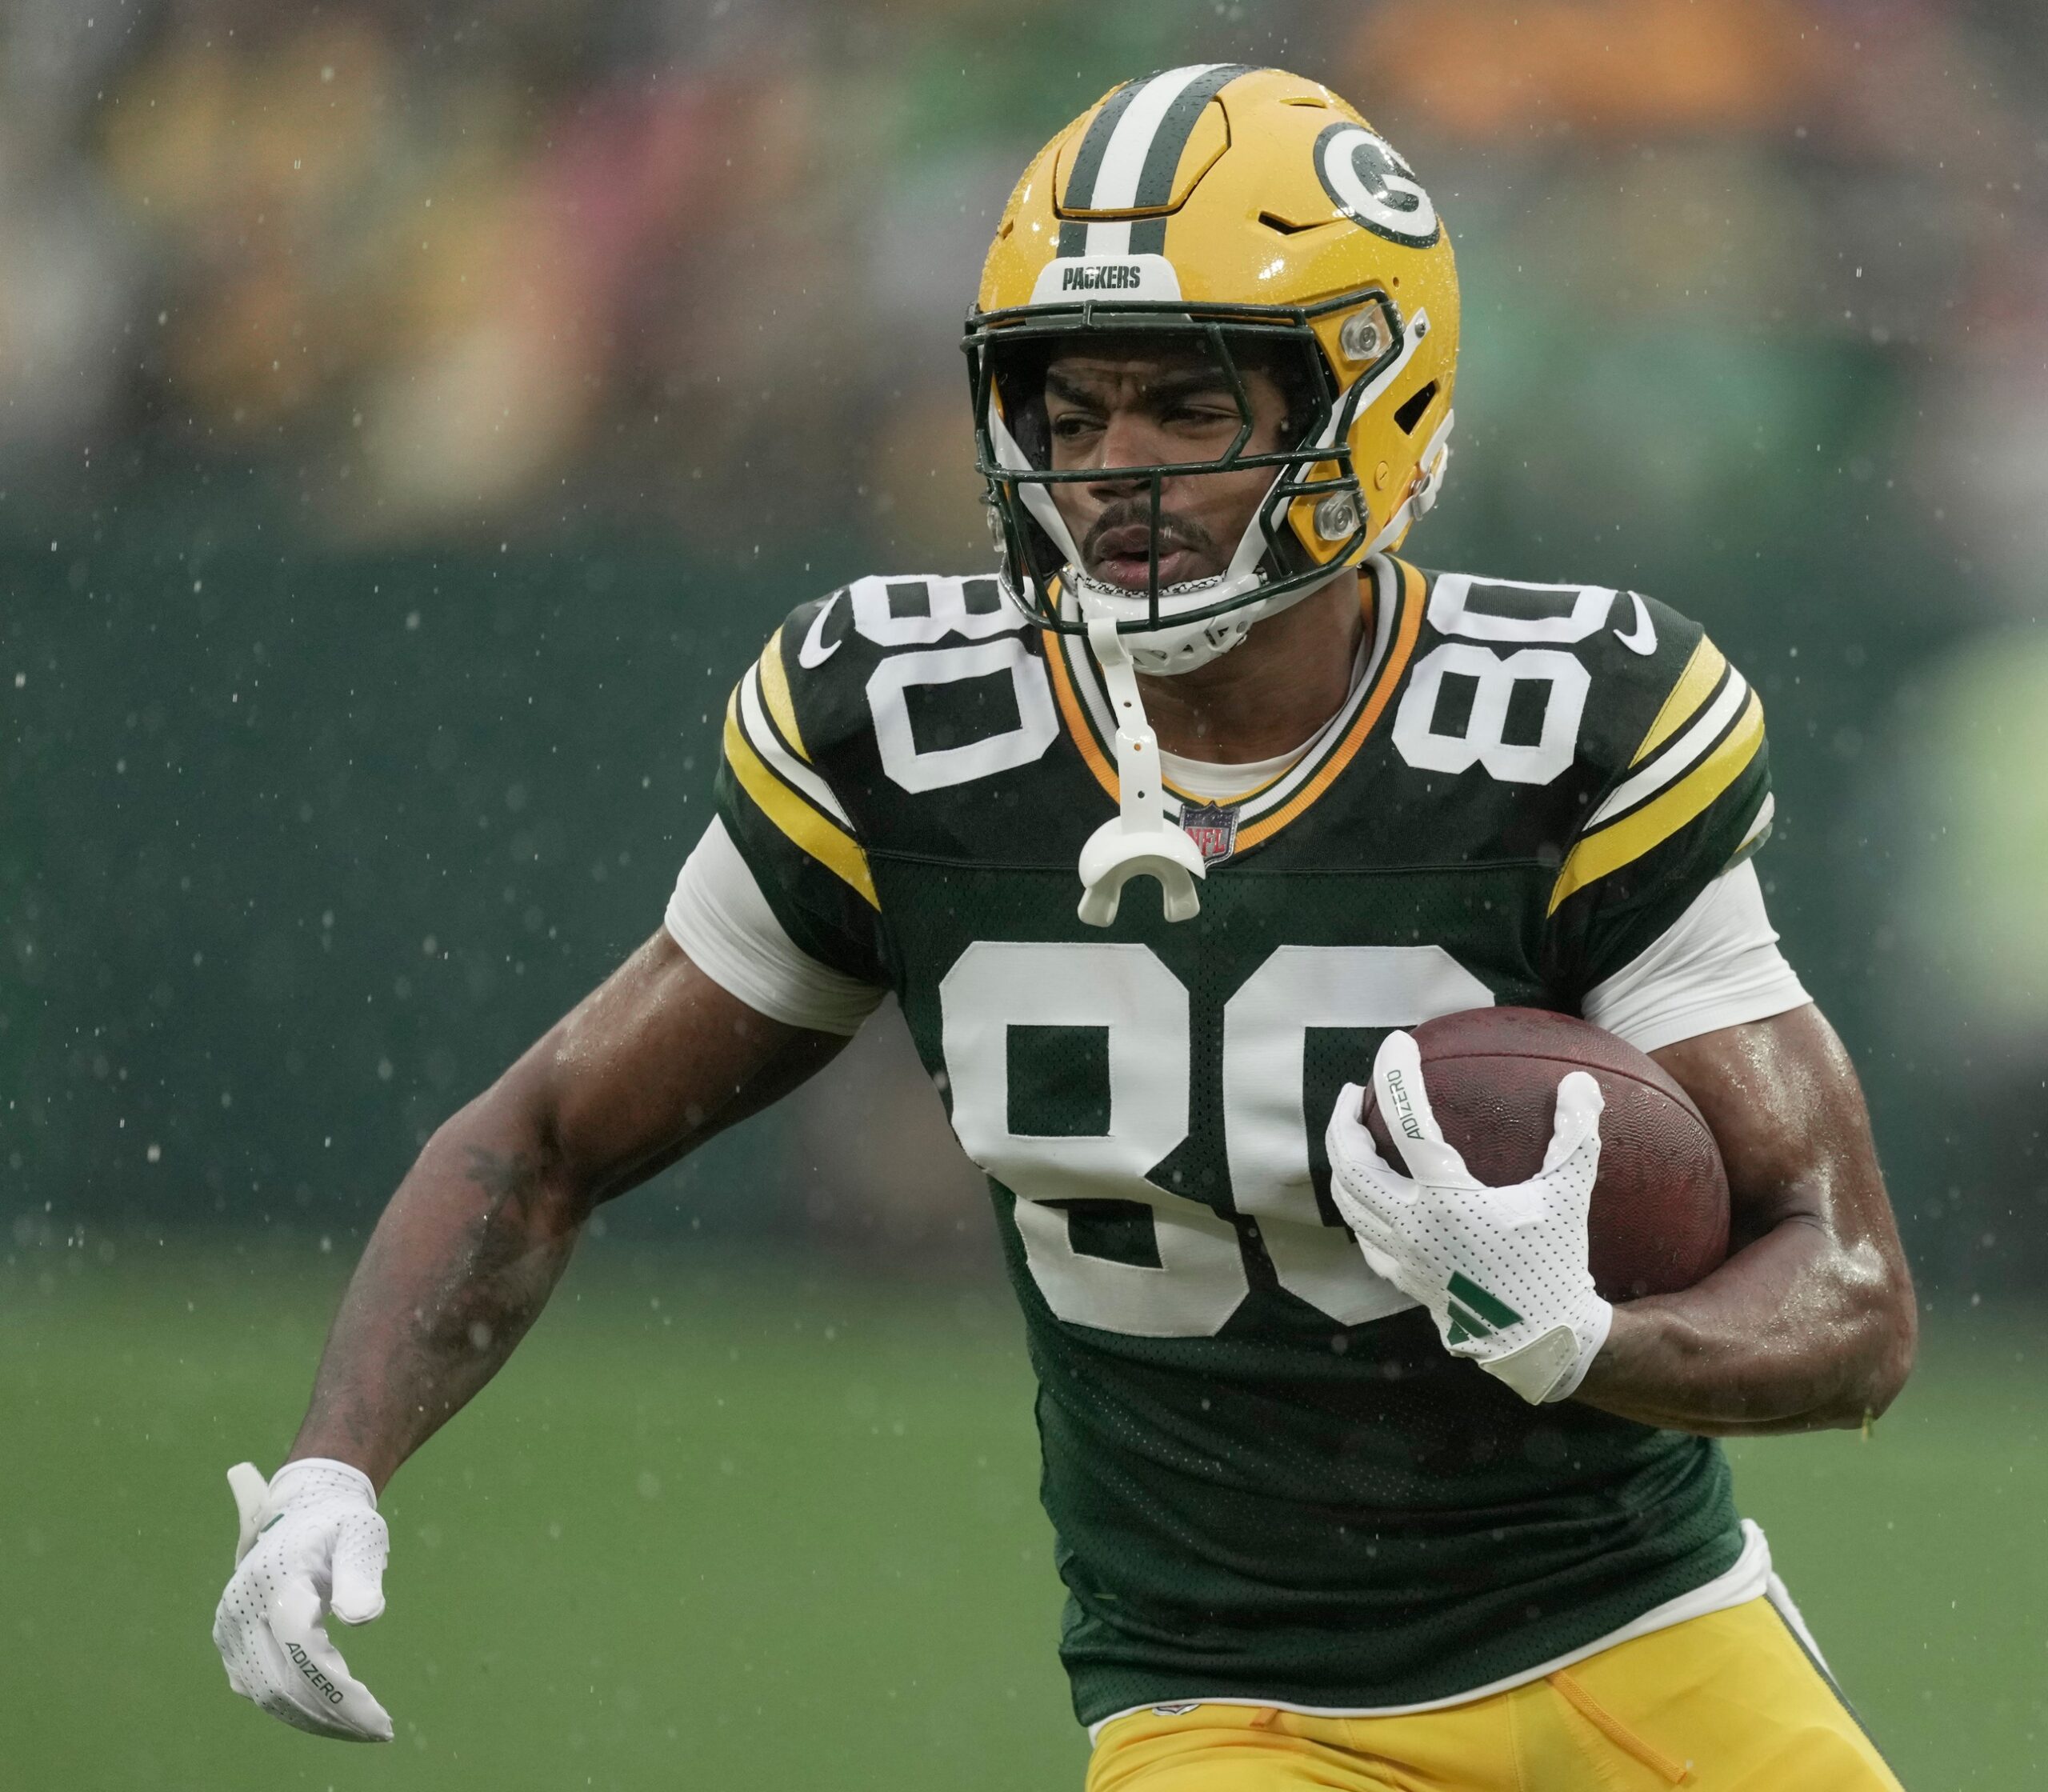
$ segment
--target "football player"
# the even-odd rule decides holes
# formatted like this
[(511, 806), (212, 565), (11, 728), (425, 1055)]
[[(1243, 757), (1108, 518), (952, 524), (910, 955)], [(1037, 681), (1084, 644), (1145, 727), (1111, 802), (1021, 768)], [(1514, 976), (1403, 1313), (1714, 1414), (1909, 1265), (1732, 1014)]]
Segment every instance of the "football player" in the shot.
[[(1280, 1788), (1897, 1787), (1832, 1682), (1754, 1526), (1738, 1519), (1718, 1436), (1863, 1424), (1898, 1392), (1914, 1347), (1912, 1295), (1850, 1065), (1776, 947), (1752, 862), (1772, 816), (1759, 697), (1693, 622), (1635, 593), (1426, 572), (1395, 554), (1445, 476), (1459, 331), (1453, 256), (1431, 194), (1386, 141), (1325, 87), (1275, 70), (1203, 64), (1129, 82), (1059, 134), (1026, 170), (1000, 221), (966, 338), (980, 462), (1003, 550), (996, 573), (864, 578), (794, 613), (731, 694), (715, 819), (682, 868), (662, 929), (432, 1140), (383, 1215), (342, 1305), (291, 1458), (272, 1479), (238, 1468), (243, 1551), (214, 1626), (234, 1686), (290, 1722), (334, 1736), (389, 1737), (390, 1722), (324, 1631), (378, 1611), (386, 1540), (374, 1496), (404, 1460), (492, 1375), (534, 1319), (593, 1210), (810, 1075), (893, 991), (965, 1149), (986, 1170), (1039, 1383), (1044, 1490), (1070, 1597), (1060, 1641), (1098, 1792)], [(1727, 1163), (1737, 1248), (1694, 1289), (1610, 1307), (1592, 1289), (1586, 1230), (1600, 1116), (1590, 1081), (1566, 1078), (1544, 1170), (1512, 1191), (1480, 1194), (1433, 1131), (1408, 1026), (1495, 1002), (1582, 1014), (1654, 1054), (1703, 1111)], [(1357, 1119), (1366, 1065), (1389, 1110), (1406, 1102), (1402, 1166), (1382, 1162)]]

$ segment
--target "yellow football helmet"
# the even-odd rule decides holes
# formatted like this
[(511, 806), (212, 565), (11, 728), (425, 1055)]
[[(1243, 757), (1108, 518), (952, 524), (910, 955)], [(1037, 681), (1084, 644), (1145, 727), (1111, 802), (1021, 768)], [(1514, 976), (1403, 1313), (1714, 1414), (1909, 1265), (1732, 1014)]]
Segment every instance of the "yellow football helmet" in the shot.
[[(1377, 550), (1393, 547), (1438, 494), (1446, 461), (1458, 334), (1458, 293), (1452, 252), (1434, 205), (1406, 163), (1350, 106), (1320, 84), (1270, 69), (1213, 63), (1173, 69), (1122, 85), (1057, 135), (1030, 164), (1010, 198), (990, 248), (965, 340), (973, 385), (978, 454), (1014, 595), (1044, 625), (1075, 633), (1110, 615), (1140, 671), (1182, 671), (1235, 644), (1252, 625)], [(1242, 426), (1219, 460), (1131, 469), (1150, 482), (1155, 515), (1163, 478), (1270, 465), (1274, 484), (1222, 575), (1162, 589), (1155, 562), (1145, 592), (1115, 591), (1087, 578), (1049, 486), (1098, 473), (1052, 470), (1040, 383), (1051, 343), (1119, 331), (1186, 335), (1222, 365), (1236, 393)], [(1238, 369), (1253, 351), (1263, 360), (1298, 357), (1291, 386), (1308, 399), (1298, 438), (1277, 453), (1246, 454), (1253, 420)]]

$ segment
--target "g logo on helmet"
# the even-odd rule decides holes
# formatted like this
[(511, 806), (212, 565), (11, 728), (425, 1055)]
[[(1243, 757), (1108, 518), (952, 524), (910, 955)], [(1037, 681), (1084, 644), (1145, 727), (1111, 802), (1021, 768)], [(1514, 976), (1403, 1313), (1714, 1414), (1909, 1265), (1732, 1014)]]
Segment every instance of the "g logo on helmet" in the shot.
[(1382, 137), (1359, 123), (1346, 122), (1331, 125), (1318, 136), (1314, 150), (1316, 170), (1322, 186), (1342, 214), (1371, 232), (1400, 244), (1422, 249), (1436, 242), (1442, 228), (1432, 202), (1406, 163)]

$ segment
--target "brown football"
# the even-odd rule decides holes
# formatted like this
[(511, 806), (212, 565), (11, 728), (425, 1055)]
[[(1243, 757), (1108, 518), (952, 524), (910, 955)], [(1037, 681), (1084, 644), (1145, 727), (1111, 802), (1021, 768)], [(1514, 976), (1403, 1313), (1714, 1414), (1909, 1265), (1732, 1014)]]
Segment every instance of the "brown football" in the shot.
[[(1558, 1084), (1574, 1068), (1592, 1074), (1602, 1090), (1602, 1154), (1590, 1214), (1590, 1266), (1600, 1294), (1617, 1301), (1691, 1287), (1726, 1258), (1730, 1238), (1729, 1193), (1721, 1154), (1703, 1117), (1678, 1085), (1654, 1061), (1610, 1033), (1581, 1019), (1533, 1009), (1499, 1007), (1452, 1013), (1413, 1027), (1433, 1110), (1442, 1133), (1479, 1181), (1498, 1186), (1535, 1175), (1552, 1134)], [(1404, 1167), (1368, 1086), (1364, 1118), (1383, 1157), (1397, 1169)]]

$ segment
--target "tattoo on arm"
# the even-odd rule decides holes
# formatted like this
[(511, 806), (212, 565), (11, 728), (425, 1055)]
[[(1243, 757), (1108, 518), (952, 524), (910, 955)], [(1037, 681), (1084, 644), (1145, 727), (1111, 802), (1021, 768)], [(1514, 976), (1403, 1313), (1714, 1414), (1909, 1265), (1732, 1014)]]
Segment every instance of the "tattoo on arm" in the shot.
[(538, 1317), (573, 1249), (583, 1213), (575, 1194), (550, 1167), (543, 1141), (494, 1145), (462, 1141), (455, 1150), (430, 1149), (414, 1168), (367, 1250), (343, 1302), (294, 1453), (340, 1454), (370, 1466), (379, 1482), (487, 1381)]
[(493, 1206), (486, 1217), (486, 1222), (509, 1202), (523, 1218), (541, 1182), (537, 1162), (522, 1150), (506, 1154), (471, 1142), (465, 1147), (470, 1162), (468, 1179), (491, 1195)]
[(538, 1158), (524, 1150), (502, 1151), (473, 1143), (466, 1144), (467, 1181), (486, 1195), (486, 1204), (470, 1222), (469, 1246), (458, 1274), (445, 1288), (441, 1324), (432, 1328), (443, 1351), (496, 1360), (501, 1358), (532, 1322), (562, 1266), (577, 1228), (567, 1216), (548, 1213), (550, 1186)]
[(661, 927), (624, 966), (431, 1138), (381, 1216), (342, 1300), (292, 1455), (336, 1454), (366, 1468), (380, 1487), (419, 1443), (488, 1382), (542, 1310), (593, 1208), (670, 1163), (692, 1142), (783, 1094), (830, 1058), (842, 1041), (786, 1026), (754, 1011), (702, 975)]

